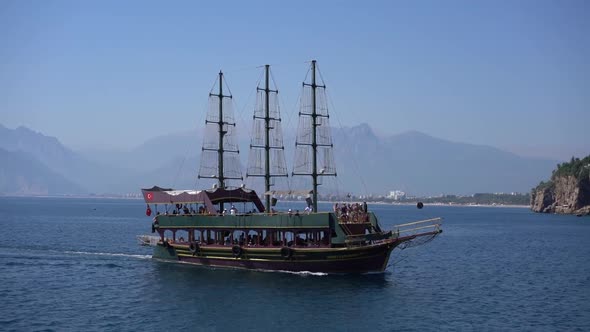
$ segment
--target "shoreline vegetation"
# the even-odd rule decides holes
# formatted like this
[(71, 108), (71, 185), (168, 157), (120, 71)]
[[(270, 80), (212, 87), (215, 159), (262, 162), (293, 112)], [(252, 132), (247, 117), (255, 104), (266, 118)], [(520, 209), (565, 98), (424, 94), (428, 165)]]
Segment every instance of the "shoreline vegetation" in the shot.
[(580, 216), (585, 215), (590, 215), (590, 155), (582, 159), (578, 158), (572, 157), (570, 161), (559, 164), (552, 172), (551, 178), (547, 182), (541, 181), (538, 186), (531, 190), (531, 201), (530, 206), (533, 211), (543, 213), (550, 213), (573, 214)]
[[(358, 196), (354, 195), (340, 196), (320, 197), (319, 202), (324, 203), (351, 202), (367, 202), (368, 204), (387, 205), (415, 206), (421, 201), (424, 205), (437, 206), (480, 207), (503, 207), (530, 208), (530, 194), (524, 194), (515, 193), (507, 194), (489, 194), (476, 194), (467, 196), (451, 195), (443, 195), (435, 197), (411, 197), (395, 200), (382, 196)], [(0, 194), (0, 197), (26, 198), (30, 197), (41, 198), (87, 199), (108, 199), (143, 200), (142, 194), (108, 194), (100, 195), (96, 194), (82, 195), (29, 195), (7, 194)], [(305, 203), (305, 197), (282, 197), (278, 201), (295, 203), (298, 202)]]

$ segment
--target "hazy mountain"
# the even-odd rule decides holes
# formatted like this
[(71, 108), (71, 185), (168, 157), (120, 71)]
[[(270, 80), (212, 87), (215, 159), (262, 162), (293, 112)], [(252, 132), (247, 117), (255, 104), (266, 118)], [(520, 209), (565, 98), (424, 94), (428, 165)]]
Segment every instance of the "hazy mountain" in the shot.
[[(383, 138), (376, 135), (366, 123), (349, 128), (333, 129), (337, 170), (339, 175), (337, 179), (324, 178), (321, 191), (329, 191), (385, 194), (391, 190), (399, 189), (415, 194), (459, 193), (528, 191), (549, 173), (557, 161), (521, 157), (492, 147), (453, 142), (436, 138), (416, 131), (408, 132)], [(153, 164), (158, 166), (148, 173), (142, 173), (140, 182), (147, 184), (158, 184), (176, 187), (186, 186), (195, 188), (198, 165), (198, 147), (201, 141), (200, 134), (189, 134), (166, 136), (151, 140), (134, 151), (129, 152), (129, 156), (142, 156), (144, 162), (148, 162), (153, 154), (151, 150), (165, 151), (157, 154), (159, 162)], [(291, 180), (291, 188), (309, 187), (310, 181), (304, 177), (296, 177)], [(289, 163), (293, 154), (292, 137), (285, 137), (285, 154)], [(247, 139), (241, 138), (241, 154), (242, 162), (247, 162)], [(197, 147), (191, 148), (189, 154), (177, 148), (182, 145)], [(209, 187), (210, 183), (201, 179), (196, 186)], [(157, 143), (163, 143), (161, 148)]]
[(13, 130), (0, 125), (0, 148), (8, 151), (17, 152), (23, 152), (34, 158), (53, 172), (58, 174), (79, 185), (87, 192), (96, 192), (100, 193), (115, 192), (119, 192), (125, 188), (120, 187), (121, 179), (126, 177), (129, 172), (118, 168), (105, 166), (105, 165), (90, 161), (79, 154), (62, 145), (57, 138), (44, 135), (22, 126)]
[(496, 192), (527, 192), (550, 173), (557, 161), (521, 157), (492, 147), (453, 142), (436, 138), (416, 131), (408, 132), (379, 139), (365, 123), (352, 128), (346, 128), (335, 131), (335, 144), (338, 170), (346, 185), (359, 188), (363, 192), (375, 192), (374, 188), (381, 192), (398, 189), (417, 194)]
[[(392, 190), (403, 190), (411, 194), (431, 194), (450, 193), (463, 194), (481, 192), (527, 192), (550, 173), (557, 161), (521, 157), (492, 147), (453, 142), (436, 138), (416, 131), (385, 137), (378, 137), (367, 124), (362, 124), (349, 128), (333, 129), (337, 172), (339, 176), (336, 180), (328, 178), (323, 179), (322, 191), (354, 192), (361, 194), (384, 194)], [(202, 138), (200, 133), (180, 133), (156, 137), (133, 149), (125, 151), (85, 151), (84, 156), (65, 147), (54, 137), (49, 137), (22, 127), (12, 130), (0, 126), (0, 148), (11, 151), (23, 151), (34, 157), (54, 172), (74, 183), (78, 183), (90, 192), (105, 193), (117, 193), (138, 192), (139, 188), (157, 185), (181, 188), (210, 187), (211, 181), (197, 179), (200, 146)], [(249, 139), (242, 137), (240, 142), (242, 163), (247, 163)], [(289, 163), (293, 155), (293, 137), (285, 137), (285, 154)], [(303, 177), (297, 177), (291, 180), (291, 188), (307, 188), (309, 181)]]
[(81, 187), (68, 180), (61, 175), (51, 170), (46, 166), (30, 155), (20, 151), (14, 152), (0, 149), (0, 193), (18, 195), (47, 195), (70, 194), (77, 194), (85, 192)]
[(155, 137), (134, 148), (121, 150), (107, 149), (89, 149), (79, 152), (86, 158), (93, 161), (125, 169), (133, 169), (136, 173), (149, 172), (169, 164), (171, 160), (180, 156), (197, 157), (200, 152), (201, 133), (187, 132), (176, 133)]

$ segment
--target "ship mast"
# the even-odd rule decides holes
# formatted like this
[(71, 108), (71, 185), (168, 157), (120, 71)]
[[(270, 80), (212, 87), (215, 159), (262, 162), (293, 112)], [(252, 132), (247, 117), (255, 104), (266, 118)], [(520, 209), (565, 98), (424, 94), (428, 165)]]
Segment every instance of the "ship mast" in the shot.
[[(235, 127), (235, 123), (227, 121), (231, 119), (231, 109), (229, 114), (224, 115), (224, 109), (223, 104), (224, 98), (232, 98), (232, 95), (224, 95), (223, 88), (223, 74), (220, 70), (218, 79), (219, 83), (218, 93), (209, 93), (210, 101), (217, 101), (217, 109), (210, 108), (207, 119), (205, 121), (206, 125), (216, 126), (217, 138), (210, 141), (206, 138), (202, 149), (203, 152), (212, 154), (211, 157), (216, 156), (216, 164), (211, 159), (211, 165), (208, 164), (208, 159), (202, 156), (201, 161), (201, 169), (198, 178), (216, 178), (218, 183), (218, 188), (226, 189), (226, 180), (237, 180), (242, 179), (241, 176), (232, 175), (232, 170), (226, 170), (224, 162), (228, 157), (231, 169), (231, 162), (239, 162), (236, 158), (232, 158), (233, 154), (238, 154), (239, 150), (231, 140), (233, 131), (230, 131), (230, 127)], [(224, 141), (229, 142), (229, 147), (224, 145)], [(223, 203), (220, 203), (220, 210), (223, 211)], [(231, 175), (225, 175), (229, 171)], [(229, 157), (226, 154), (229, 153)]]
[[(311, 105), (306, 104), (302, 104), (302, 111), (298, 115), (312, 118), (310, 122), (300, 122), (300, 126), (303, 123), (310, 123), (310, 140), (306, 139), (305, 136), (298, 136), (296, 143), (296, 162), (301, 156), (304, 162), (297, 166), (297, 162), (294, 170), (293, 175), (307, 175), (312, 177), (313, 192), (312, 193), (312, 211), (317, 213), (318, 205), (318, 181), (320, 176), (336, 176), (336, 172), (333, 164), (333, 157), (331, 150), (333, 147), (331, 140), (330, 129), (328, 122), (329, 117), (327, 109), (325, 94), (325, 85), (321, 85), (317, 83), (316, 76), (317, 69), (316, 60), (312, 60), (311, 67), (311, 84), (303, 82), (303, 87), (311, 87)], [(305, 148), (311, 147), (311, 171), (306, 167)], [(318, 171), (318, 156), (323, 161), (322, 169)], [(300, 127), (300, 132), (308, 129), (306, 125), (304, 128)], [(321, 92), (320, 98), (318, 98), (318, 88)], [(308, 107), (312, 109), (307, 111)]]
[[(265, 125), (265, 177), (265, 193), (270, 191), (270, 131), (270, 108), (269, 95), (270, 91), (269, 86), (269, 67), (268, 63), (265, 67), (265, 119), (264, 117)], [(271, 204), (271, 195), (265, 195), (265, 205), (266, 211), (270, 212)]]
[[(280, 115), (278, 109), (278, 90), (274, 90), (270, 89), (270, 65), (265, 65), (265, 83), (264, 88), (257, 87), (257, 91), (263, 93), (259, 100), (261, 108), (257, 108), (254, 115), (254, 125), (253, 136), (256, 129), (264, 129), (264, 139), (253, 138), (253, 142), (250, 146), (251, 150), (256, 149), (263, 149), (263, 155), (260, 155), (264, 161), (264, 168), (257, 170), (255, 164), (259, 161), (254, 161), (255, 159), (251, 151), (251, 162), (255, 168), (248, 170), (247, 177), (264, 177), (265, 193), (265, 205), (266, 211), (271, 211), (271, 199), (270, 190), (272, 185), (271, 180), (272, 177), (286, 177), (287, 175), (284, 165), (284, 158), (282, 140), (280, 130)], [(280, 150), (280, 154), (275, 154), (273, 162), (271, 162), (271, 150)], [(256, 126), (256, 121), (263, 121), (262, 127)], [(274, 96), (272, 104), (271, 102), (271, 95)], [(275, 167), (274, 175), (271, 167)]]
[[(223, 74), (220, 70), (219, 75), (219, 94), (215, 95), (219, 98), (219, 111), (218, 128), (219, 138), (218, 161), (218, 182), (220, 188), (225, 188), (225, 181), (223, 169), (223, 137), (228, 132), (223, 130), (223, 97), (232, 97), (230, 96), (223, 96)], [(221, 205), (221, 209), (223, 208)]]
[(316, 83), (316, 60), (312, 60), (312, 69), (311, 67), (312, 77), (311, 75), (312, 80), (311, 84), (302, 83), (306, 85), (310, 86), (312, 90), (311, 97), (311, 103), (312, 111), (310, 115), (312, 120), (311, 128), (312, 130), (311, 144), (312, 152), (312, 172), (310, 175), (312, 176), (313, 186), (312, 200), (313, 206), (313, 212), (317, 212), (318, 198), (318, 183), (317, 160), (317, 128), (318, 124), (317, 121), (318, 113), (317, 115), (316, 91), (318, 87)]
[(312, 115), (311, 113), (312, 121), (312, 168), (313, 190), (313, 212), (317, 212), (317, 203), (318, 198), (317, 191), (318, 187), (317, 160), (317, 134), (316, 130), (317, 124), (316, 99), (316, 91), (317, 87), (316, 82), (316, 60), (312, 60), (312, 82), (311, 86), (312, 90)]

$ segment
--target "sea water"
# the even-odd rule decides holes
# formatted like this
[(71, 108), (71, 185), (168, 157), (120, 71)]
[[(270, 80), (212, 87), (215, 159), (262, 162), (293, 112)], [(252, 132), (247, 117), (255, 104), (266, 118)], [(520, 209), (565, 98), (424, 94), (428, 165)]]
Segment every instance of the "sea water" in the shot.
[[(134, 200), (40, 198), (16, 198), (0, 197), (0, 331), (30, 331), (37, 330), (73, 331), (276, 330), (298, 331), (305, 330), (441, 330), (590, 331), (590, 218), (583, 217), (535, 214), (524, 208), (459, 207), (427, 206), (419, 211), (414, 206), (368, 205), (377, 214), (383, 227), (388, 228), (396, 224), (439, 216), (444, 217), (443, 233), (433, 241), (418, 247), (394, 251), (385, 273), (364, 275), (327, 275), (319, 273), (285, 273), (203, 268), (183, 264), (158, 262), (151, 259), (151, 248), (137, 245), (136, 235), (149, 234), (151, 219), (144, 215), (145, 203)], [(303, 210), (303, 204), (291, 203), (279, 207)]]

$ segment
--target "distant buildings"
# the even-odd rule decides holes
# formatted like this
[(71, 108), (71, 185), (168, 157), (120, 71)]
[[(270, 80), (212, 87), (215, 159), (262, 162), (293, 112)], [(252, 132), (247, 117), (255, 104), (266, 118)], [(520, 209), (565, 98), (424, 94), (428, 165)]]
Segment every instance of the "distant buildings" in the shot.
[(402, 191), (398, 190), (393, 190), (395, 191), (390, 191), (389, 195), (387, 197), (393, 200), (397, 201), (405, 198), (406, 197), (406, 193)]

